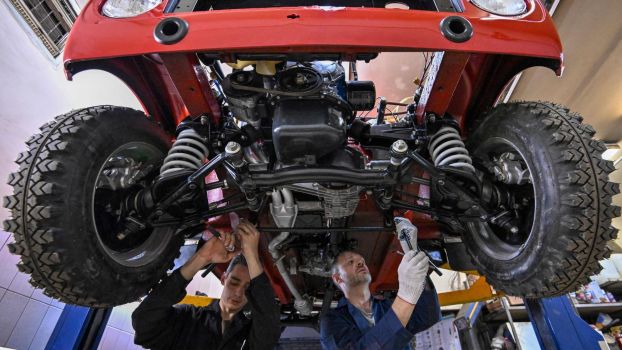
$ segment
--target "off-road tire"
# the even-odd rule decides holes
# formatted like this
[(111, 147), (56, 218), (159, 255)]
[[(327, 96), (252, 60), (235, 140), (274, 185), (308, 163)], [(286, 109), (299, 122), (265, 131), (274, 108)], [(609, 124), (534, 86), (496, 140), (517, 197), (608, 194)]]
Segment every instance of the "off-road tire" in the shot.
[(473, 237), (480, 233), (469, 230), (465, 242), (475, 264), (491, 285), (507, 294), (534, 298), (556, 296), (577, 290), (579, 286), (588, 282), (590, 276), (598, 273), (601, 269), (599, 260), (609, 257), (608, 241), (616, 238), (618, 232), (611, 224), (613, 218), (620, 215), (620, 208), (612, 204), (612, 197), (619, 192), (618, 184), (610, 183), (608, 177), (614, 169), (612, 162), (605, 161), (601, 157), (606, 148), (603, 142), (592, 139), (596, 131), (590, 126), (582, 123), (583, 117), (561, 106), (543, 102), (517, 102), (497, 106), (488, 113), (472, 135), (468, 137), (467, 146), (472, 153), (486, 138), (497, 137), (508, 138), (520, 148), (532, 170), (533, 186), (542, 195), (536, 196), (534, 200), (542, 210), (535, 213), (533, 228), (525, 249), (517, 256), (509, 260), (501, 260), (493, 258), (477, 245)]
[(13, 217), (3, 223), (5, 230), (13, 233), (15, 242), (8, 246), (11, 253), (21, 255), (18, 270), (31, 275), (31, 284), (44, 290), (45, 294), (67, 303), (93, 307), (109, 307), (134, 301), (144, 295), (166, 272), (179, 252), (181, 238), (172, 236), (166, 250), (150, 263), (139, 267), (123, 266), (115, 262), (102, 250), (93, 222), (91, 201), (98, 172), (112, 151), (121, 144), (134, 141), (147, 143), (156, 147), (165, 154), (170, 146), (170, 138), (141, 112), (127, 108), (108, 106), (99, 106), (74, 111), (60, 116), (40, 128), (41, 133), (35, 135), (26, 142), (28, 150), (20, 154), (16, 162), (20, 169), (9, 176), (9, 184), (13, 186), (14, 194), (4, 198), (4, 206), (11, 211)]

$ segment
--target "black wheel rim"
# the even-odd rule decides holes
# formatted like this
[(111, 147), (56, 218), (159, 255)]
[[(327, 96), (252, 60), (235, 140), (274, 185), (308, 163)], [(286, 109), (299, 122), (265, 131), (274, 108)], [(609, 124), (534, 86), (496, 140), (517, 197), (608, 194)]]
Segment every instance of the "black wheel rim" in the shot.
[[(474, 233), (472, 237), (481, 249), (488, 255), (498, 260), (510, 260), (515, 258), (525, 250), (531, 241), (534, 229), (535, 215), (539, 210), (537, 201), (538, 191), (534, 185), (533, 166), (521, 150), (511, 141), (505, 138), (493, 137), (485, 140), (473, 150), (472, 154), (476, 166), (495, 187), (507, 194), (507, 200), (495, 207), (489, 208), (495, 212), (494, 217), (502, 217), (493, 222), (468, 222), (469, 230)], [(511, 174), (504, 179), (503, 171), (499, 172), (499, 164), (508, 165), (504, 162), (503, 157), (513, 159), (507, 160), (513, 165), (503, 170)], [(502, 222), (507, 222), (506, 226), (502, 226)]]
[[(161, 150), (150, 144), (139, 142), (131, 142), (121, 146), (110, 154), (99, 170), (94, 186), (91, 210), (96, 235), (100, 246), (107, 256), (119, 264), (129, 267), (137, 267), (149, 264), (162, 254), (169, 242), (173, 231), (164, 228), (156, 229), (147, 227), (141, 228), (135, 228), (142, 220), (136, 211), (126, 205), (126, 199), (144, 189), (147, 185), (159, 172), (159, 166), (165, 155)], [(137, 225), (133, 230), (131, 225)]]

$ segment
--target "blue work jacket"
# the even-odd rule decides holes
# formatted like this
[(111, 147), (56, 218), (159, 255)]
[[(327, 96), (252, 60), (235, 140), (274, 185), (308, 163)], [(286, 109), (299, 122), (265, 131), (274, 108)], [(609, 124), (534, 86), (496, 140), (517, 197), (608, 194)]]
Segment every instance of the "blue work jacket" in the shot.
[(411, 349), (409, 344), (415, 334), (429, 328), (440, 320), (440, 307), (436, 291), (429, 279), (426, 287), (416, 305), (413, 313), (406, 327), (403, 326), (391, 308), (392, 302), (388, 300), (379, 300), (372, 297), (372, 310), (376, 326), (371, 326), (367, 320), (359, 310), (344, 298), (340, 300), (336, 308), (332, 309), (322, 318), (320, 328), (322, 349), (390, 349), (395, 350), (402, 349), (407, 350)]

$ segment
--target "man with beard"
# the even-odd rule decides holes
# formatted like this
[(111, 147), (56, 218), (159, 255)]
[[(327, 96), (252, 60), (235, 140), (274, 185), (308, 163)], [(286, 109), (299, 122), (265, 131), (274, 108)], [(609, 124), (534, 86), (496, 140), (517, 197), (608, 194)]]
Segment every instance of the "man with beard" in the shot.
[[(135, 343), (149, 349), (274, 349), (280, 336), (280, 312), (272, 288), (260, 262), (258, 254), (259, 233), (253, 225), (243, 220), (238, 226), (234, 235), (222, 233), (220, 238), (212, 237), (179, 269), (175, 271), (156, 286), (134, 312), (132, 318), (135, 331)], [(185, 297), (187, 284), (205, 266), (212, 263), (223, 263), (232, 260), (221, 279), (224, 285), (220, 300), (216, 300), (206, 307), (199, 307), (188, 305), (175, 305)], [(238, 255), (235, 251), (236, 236), (240, 243), (242, 254)], [(242, 310), (248, 302), (250, 306), (250, 319)]]
[(353, 251), (343, 251), (334, 260), (332, 272), (333, 282), (340, 288), (344, 295), (335, 309), (331, 310), (322, 318), (320, 328), (322, 349), (410, 349), (410, 342), (415, 334), (428, 328), (440, 320), (440, 308), (436, 292), (428, 276), (428, 258), (424, 253), (411, 250), (404, 255), (398, 269), (399, 290), (393, 302), (372, 298), (369, 287), (371, 277), (363, 256)]

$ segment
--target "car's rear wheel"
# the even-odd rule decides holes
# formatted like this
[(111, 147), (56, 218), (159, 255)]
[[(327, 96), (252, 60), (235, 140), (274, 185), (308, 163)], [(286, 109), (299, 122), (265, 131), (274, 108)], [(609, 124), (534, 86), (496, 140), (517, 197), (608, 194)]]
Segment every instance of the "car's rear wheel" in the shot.
[(617, 230), (611, 226), (611, 219), (620, 215), (620, 208), (612, 204), (612, 196), (619, 192), (618, 186), (608, 181), (608, 176), (614, 169), (611, 163), (600, 158), (606, 148), (602, 142), (593, 139), (594, 131), (589, 125), (582, 124), (582, 118), (562, 107), (550, 103), (522, 102), (500, 105), (492, 109), (469, 138), (467, 144), (477, 168), (501, 191), (506, 193), (504, 204), (496, 208), (498, 216), (495, 222), (469, 223), (465, 243), (478, 269), (494, 287), (508, 294), (529, 297), (543, 297), (560, 295), (575, 290), (601, 269), (598, 261), (609, 256), (607, 242), (617, 236)]
[(5, 222), (5, 230), (13, 232), (15, 242), (8, 247), (12, 253), (22, 255), (17, 268), (32, 275), (31, 284), (44, 289), (46, 294), (68, 303), (97, 307), (108, 307), (133, 301), (144, 295), (165, 273), (178, 253), (182, 241), (171, 227), (154, 229), (145, 227), (127, 200), (147, 186), (159, 172), (159, 167), (170, 145), (168, 136), (141, 112), (121, 107), (102, 106), (74, 111), (58, 117), (41, 128), (41, 133), (34, 136), (27, 142), (29, 149), (18, 157), (19, 171), (10, 176), (9, 184), (13, 186), (14, 194), (5, 198), (5, 206), (11, 210), (12, 218)]

